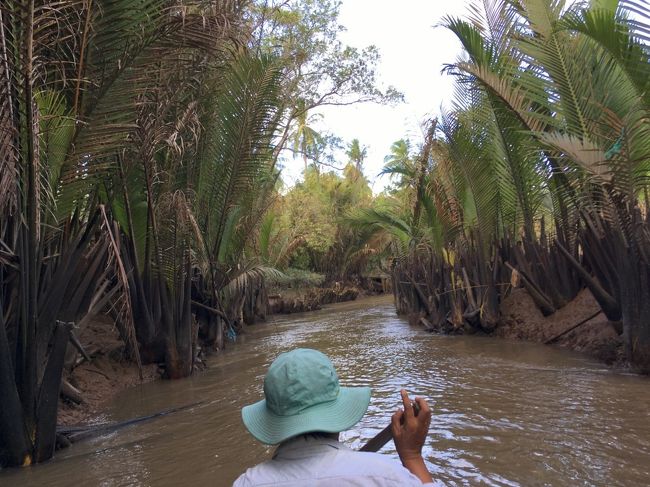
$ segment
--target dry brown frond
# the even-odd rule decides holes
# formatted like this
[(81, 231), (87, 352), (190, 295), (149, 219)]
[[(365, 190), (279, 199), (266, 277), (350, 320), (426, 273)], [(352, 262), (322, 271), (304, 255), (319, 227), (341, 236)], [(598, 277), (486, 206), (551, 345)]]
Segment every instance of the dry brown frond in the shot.
[(134, 359), (135, 359), (142, 377), (142, 364), (137, 341), (131, 301), (131, 296), (128, 275), (121, 257), (121, 252), (118, 233), (113, 230), (110, 222), (107, 217), (105, 207), (100, 204), (101, 224), (101, 229), (105, 237), (109, 239), (107, 269), (112, 269), (114, 284), (120, 291), (113, 291), (115, 293), (111, 300), (111, 310), (114, 316), (116, 323), (126, 335), (127, 344)]

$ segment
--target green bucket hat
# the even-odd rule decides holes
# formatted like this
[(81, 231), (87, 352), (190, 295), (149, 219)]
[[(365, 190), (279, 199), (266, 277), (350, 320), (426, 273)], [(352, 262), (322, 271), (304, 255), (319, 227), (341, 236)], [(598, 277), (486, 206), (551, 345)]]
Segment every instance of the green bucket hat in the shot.
[(367, 410), (370, 400), (370, 387), (341, 387), (333, 365), (326, 355), (316, 350), (308, 349), (297, 349), (280, 355), (271, 365), (264, 379), (264, 389), (265, 399), (242, 408), (242, 417), (244, 425), (255, 438), (265, 444), (275, 445), (291, 437), (310, 432), (336, 433), (349, 429), (361, 419)]

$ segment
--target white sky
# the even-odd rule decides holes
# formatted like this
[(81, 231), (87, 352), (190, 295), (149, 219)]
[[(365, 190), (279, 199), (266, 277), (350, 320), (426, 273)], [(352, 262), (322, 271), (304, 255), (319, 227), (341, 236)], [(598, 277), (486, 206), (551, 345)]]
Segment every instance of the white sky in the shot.
[[(393, 107), (365, 104), (342, 107), (327, 107), (321, 111), (324, 115), (324, 120), (317, 128), (333, 133), (343, 139), (346, 144), (354, 138), (358, 138), (369, 150), (363, 171), (373, 184), (373, 191), (378, 194), (389, 182), (387, 177), (377, 178), (378, 174), (383, 166), (383, 160), (393, 142), (407, 136), (415, 143), (422, 139), (420, 123), (438, 113), (441, 105), (449, 106), (453, 93), (451, 76), (440, 74), (444, 64), (454, 62), (460, 51), (460, 44), (452, 33), (441, 27), (435, 27), (445, 15), (466, 16), (466, 0), (401, 0), (397, 2), (388, 0), (343, 0), (339, 22), (348, 29), (341, 37), (342, 43), (361, 48), (374, 44), (379, 48), (381, 59), (377, 72), (380, 85), (393, 85), (405, 95), (406, 102)], [(284, 161), (283, 180), (290, 186), (298, 179), (304, 166), (302, 159)]]

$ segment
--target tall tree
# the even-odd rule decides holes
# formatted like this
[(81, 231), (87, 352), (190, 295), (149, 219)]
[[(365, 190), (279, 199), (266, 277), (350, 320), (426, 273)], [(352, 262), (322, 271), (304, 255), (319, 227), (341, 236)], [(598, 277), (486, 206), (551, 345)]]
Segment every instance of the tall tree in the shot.
[(379, 52), (375, 46), (359, 49), (344, 45), (338, 37), (345, 28), (338, 21), (341, 5), (341, 0), (257, 0), (254, 11), (254, 47), (262, 52), (272, 53), (280, 58), (286, 69), (287, 75), (283, 95), (288, 110), (283, 114), (282, 123), (283, 128), (275, 154), (276, 160), (297, 124), (306, 113), (316, 114), (319, 107), (348, 105), (365, 102), (391, 103), (401, 101), (403, 97), (394, 87), (380, 87), (377, 77), (376, 68), (380, 58)]
[(350, 143), (346, 152), (346, 156), (348, 157), (349, 164), (353, 165), (357, 171), (362, 172), (363, 170), (363, 164), (367, 156), (367, 149), (365, 146), (361, 147), (359, 139), (354, 138)]

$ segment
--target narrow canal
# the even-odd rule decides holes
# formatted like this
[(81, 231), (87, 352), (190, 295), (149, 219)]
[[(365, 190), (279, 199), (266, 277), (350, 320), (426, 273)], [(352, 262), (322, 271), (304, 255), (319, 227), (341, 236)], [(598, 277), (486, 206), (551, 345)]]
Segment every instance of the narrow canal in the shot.
[[(383, 428), (398, 405), (400, 386), (429, 399), (434, 408), (433, 420), (425, 455), (430, 469), (441, 485), (650, 485), (650, 382), (647, 378), (613, 372), (586, 357), (551, 347), (479, 337), (446, 337), (430, 335), (397, 317), (390, 298), (375, 298), (334, 306), (314, 313), (273, 319), (270, 323), (250, 328), (248, 335), (211, 362), (208, 371), (193, 378), (175, 382), (157, 382), (127, 391), (117, 398), (100, 421), (117, 421), (203, 400), (200, 406), (75, 445), (47, 464), (27, 469), (0, 473), (0, 485), (35, 486), (229, 486), (242, 470), (269, 457), (273, 449), (256, 443), (244, 430), (239, 417), (240, 407), (261, 398), (263, 373), (278, 353), (297, 347), (317, 348), (329, 355), (337, 368), (343, 385), (369, 385), (374, 390), (370, 409), (360, 424), (342, 435), (346, 444), (356, 449)], [(381, 451), (395, 457), (392, 442)]]

